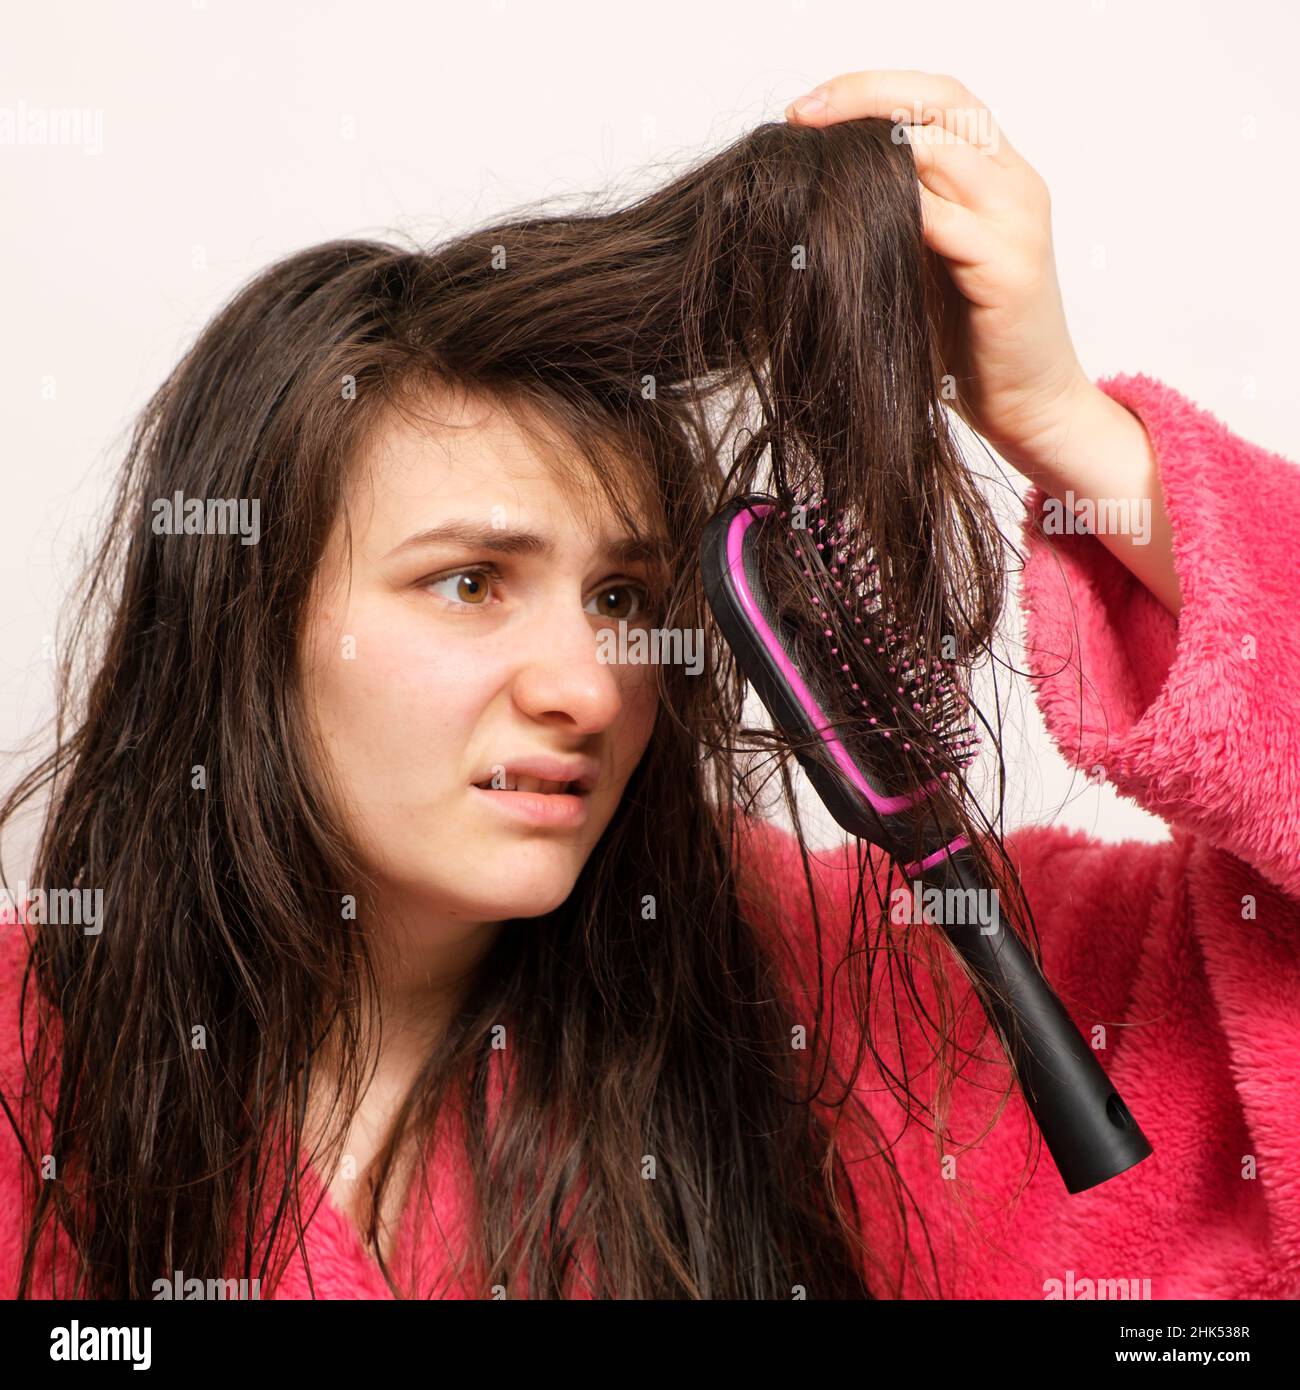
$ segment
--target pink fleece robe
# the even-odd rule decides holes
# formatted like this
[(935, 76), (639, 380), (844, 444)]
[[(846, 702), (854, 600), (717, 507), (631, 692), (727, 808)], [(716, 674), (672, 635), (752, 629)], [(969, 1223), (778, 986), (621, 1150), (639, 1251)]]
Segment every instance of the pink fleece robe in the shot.
[[(1152, 1157), (1096, 1188), (1069, 1196), (1044, 1148), (1030, 1178), (1023, 1172), (1032, 1123), (1017, 1091), (994, 1127), (973, 1147), (1006, 1083), (1006, 1065), (987, 1033), (981, 1063), (958, 1079), (948, 1126), (956, 1141), (942, 1162), (929, 1131), (905, 1118), (869, 1063), (857, 1089), (893, 1146), (893, 1159), (926, 1223), (932, 1260), (913, 1217), (909, 1239), (921, 1269), (904, 1265), (901, 1232), (880, 1214), (880, 1159), (848, 1133), (844, 1146), (871, 1238), (896, 1276), (881, 1296), (1291, 1298), (1300, 1296), (1300, 645), (1300, 581), (1290, 524), (1300, 512), (1300, 468), (1240, 438), (1171, 388), (1143, 375), (1109, 377), (1098, 384), (1141, 419), (1154, 443), (1184, 603), (1177, 621), (1092, 535), (1043, 536), (1032, 523), (1046, 499), (1031, 492), (1022, 587), (1032, 685), (1053, 739), (1066, 758), (1168, 822), (1170, 842), (1109, 844), (1063, 828), (1026, 827), (1007, 837), (1038, 924), (1045, 972), (1086, 1039), (1104, 1025), (1102, 1063), (1154, 1147)], [(388, 1287), (351, 1226), (309, 1171), (303, 1186), (310, 1276), (299, 1257), (268, 1297), (390, 1298)], [(796, 841), (775, 825), (751, 825), (739, 875), (761, 874), (780, 896), (780, 921), (755, 921), (790, 938), (800, 969), (793, 983), (797, 1010), (817, 964)], [(429, 1180), (435, 1196), (419, 1255), (429, 1289), (454, 1298), (465, 1291), (437, 1280), (463, 1226), (461, 1170), (449, 1125)], [(19, 1242), (19, 1147), (7, 1124), (0, 1124), (0, 1297), (16, 1288)], [(21, 931), (0, 929), (0, 1083), (11, 1098), (17, 1083), (17, 987), (21, 972)], [(840, 848), (812, 852), (827, 955), (836, 960), (835, 924), (846, 922), (856, 866)], [(843, 999), (836, 1010), (836, 1051), (852, 1055), (855, 1024)], [(410, 1206), (395, 1251), (401, 1269), (415, 1239)], [(983, 1016), (977, 1005), (966, 1011), (972, 1039)], [(890, 1057), (891, 1038), (875, 1033), (876, 1048)]]

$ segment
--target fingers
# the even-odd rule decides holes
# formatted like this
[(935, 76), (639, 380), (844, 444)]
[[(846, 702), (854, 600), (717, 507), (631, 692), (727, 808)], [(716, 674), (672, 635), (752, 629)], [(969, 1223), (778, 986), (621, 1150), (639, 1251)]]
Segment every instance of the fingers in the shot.
[(786, 118), (805, 124), (831, 124), (840, 120), (874, 117), (914, 126), (935, 126), (960, 139), (1005, 168), (1024, 163), (1002, 133), (988, 107), (954, 77), (915, 70), (866, 70), (837, 76), (815, 88), (809, 97), (820, 97), (822, 103), (806, 106), (806, 98), (787, 107)]
[(976, 147), (935, 126), (906, 126), (901, 128), (912, 147), (919, 180), (927, 188), (939, 196), (985, 216), (995, 216), (1018, 206), (1023, 200), (1021, 182), (1016, 174), (991, 160)]
[(958, 265), (979, 264), (987, 255), (985, 227), (976, 216), (967, 209), (938, 195), (922, 185), (919, 190), (921, 204), (923, 238), (926, 244), (948, 261)]

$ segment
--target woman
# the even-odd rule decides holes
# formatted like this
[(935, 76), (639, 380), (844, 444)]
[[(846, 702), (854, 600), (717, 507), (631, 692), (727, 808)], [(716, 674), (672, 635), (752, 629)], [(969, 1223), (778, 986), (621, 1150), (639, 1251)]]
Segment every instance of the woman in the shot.
[[(979, 104), (947, 78), (870, 72), (835, 79), (822, 106), (754, 134), (630, 208), (590, 217), (523, 217), (421, 253), (354, 241), (314, 248), (271, 268), (216, 317), (143, 415), (84, 611), (112, 592), (114, 615), (73, 732), (9, 800), (5, 818), (47, 781), (57, 791), (33, 879), (49, 889), (103, 890), (96, 929), (47, 920), (5, 930), (4, 1291), (22, 1296), (166, 1296), (188, 1279), (247, 1278), (261, 1296), (1084, 1296), (1085, 1281), (1150, 1280), (1150, 1294), (1293, 1295), (1300, 1283), (1292, 1226), (1300, 923), (1292, 571), (1269, 533), (1241, 544), (1244, 522), (1300, 502), (1296, 473), (1146, 377), (1088, 382), (1063, 323), (1043, 184), (985, 119), (979, 145), (933, 137)], [(682, 666), (603, 662), (599, 638), (620, 623), (690, 630), (705, 623), (694, 567), (701, 528), (723, 491), (753, 485), (765, 450), (778, 445), (856, 499), (913, 627), (973, 660), (993, 637), (1004, 577), (997, 532), (936, 402), (948, 401), (1034, 481), (1024, 588), (1038, 696), (1060, 746), (1174, 825), (1171, 844), (1109, 846), (1048, 828), (985, 836), (981, 852), (1042, 925), (1044, 967), (1156, 1147), (1147, 1162), (1073, 1199), (1036, 1155), (1022, 1101), (936, 935), (877, 918), (869, 950), (856, 932), (867, 881), (884, 902), (894, 865), (809, 861), (801, 842), (736, 805), (741, 688), (716, 653), (703, 680)], [(1147, 532), (1044, 537), (1034, 518), (1065, 495), (1148, 500)], [(258, 535), (222, 533), (214, 502), (246, 502)], [(915, 107), (936, 124), (894, 141), (893, 112)], [(725, 389), (748, 385), (762, 406), (756, 425)]]

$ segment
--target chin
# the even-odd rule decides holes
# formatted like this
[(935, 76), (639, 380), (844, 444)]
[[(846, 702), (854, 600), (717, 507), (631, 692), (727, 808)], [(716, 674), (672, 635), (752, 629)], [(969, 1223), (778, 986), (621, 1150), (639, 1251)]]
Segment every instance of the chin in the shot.
[(562, 905), (572, 891), (585, 858), (573, 844), (539, 841), (517, 842), (494, 851), (485, 846), (467, 856), (463, 862), (472, 872), (471, 880), (463, 884), (463, 915), (486, 921), (543, 916)]
[(568, 879), (562, 887), (550, 892), (512, 892), (492, 898), (466, 898), (460, 915), (477, 920), (489, 922), (543, 917), (562, 905), (572, 891), (573, 881)]

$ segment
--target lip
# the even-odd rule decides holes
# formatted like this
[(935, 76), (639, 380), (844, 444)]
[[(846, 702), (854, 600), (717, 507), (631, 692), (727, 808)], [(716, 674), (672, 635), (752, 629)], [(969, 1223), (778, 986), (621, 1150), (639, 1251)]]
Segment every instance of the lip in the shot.
[[(589, 816), (590, 793), (575, 794), (493, 790), (471, 785), (469, 790), (483, 801), (491, 803), (500, 813), (525, 824), (538, 825), (559, 829), (572, 829), (583, 825)], [(557, 777), (549, 780), (574, 780)]]
[[(577, 783), (577, 795), (568, 797), (575, 800), (591, 792), (596, 783), (601, 769), (594, 758), (565, 758), (543, 755), (525, 755), (517, 758), (501, 758), (490, 768), (473, 779), (471, 785), (492, 780), (495, 767), (503, 767), (512, 780), (520, 775), (562, 784)], [(498, 792), (497, 795), (542, 795), (539, 793), (512, 793)], [(548, 794), (563, 797), (569, 794)]]

